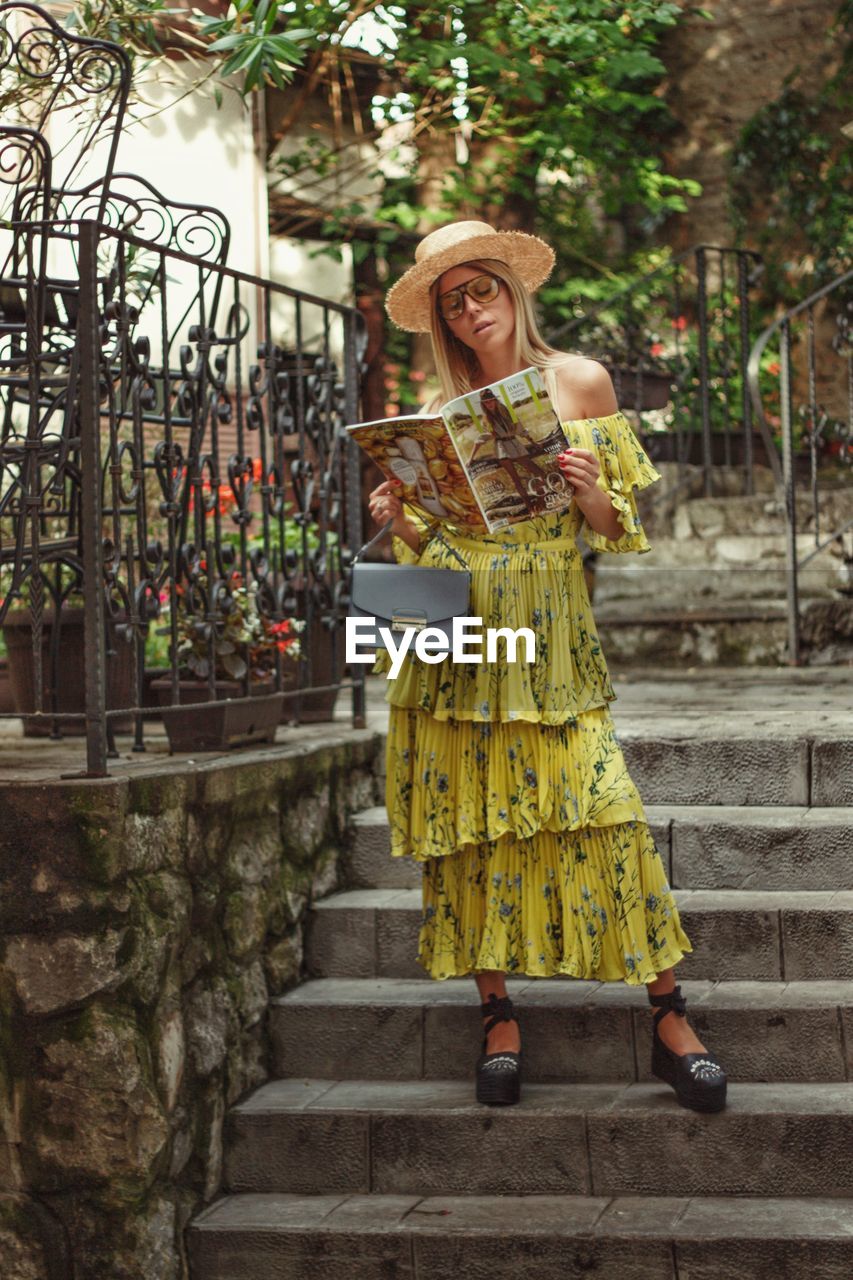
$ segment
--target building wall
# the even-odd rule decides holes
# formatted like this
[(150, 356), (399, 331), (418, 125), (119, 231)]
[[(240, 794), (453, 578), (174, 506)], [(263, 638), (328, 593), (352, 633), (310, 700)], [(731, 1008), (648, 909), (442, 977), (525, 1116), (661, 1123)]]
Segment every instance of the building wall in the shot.
[[(788, 75), (796, 74), (795, 84), (807, 93), (815, 92), (836, 67), (840, 48), (827, 35), (839, 5), (836, 0), (711, 0), (702, 6), (712, 14), (711, 22), (690, 11), (666, 38), (661, 55), (668, 72), (662, 91), (680, 127), (667, 147), (665, 160), (670, 172), (699, 181), (704, 189), (700, 199), (690, 201), (688, 212), (671, 220), (664, 235), (677, 251), (696, 243), (731, 244), (732, 230), (726, 205), (728, 157), (741, 129), (759, 109), (777, 98)], [(681, 0), (684, 8), (694, 7), (686, 0)]]

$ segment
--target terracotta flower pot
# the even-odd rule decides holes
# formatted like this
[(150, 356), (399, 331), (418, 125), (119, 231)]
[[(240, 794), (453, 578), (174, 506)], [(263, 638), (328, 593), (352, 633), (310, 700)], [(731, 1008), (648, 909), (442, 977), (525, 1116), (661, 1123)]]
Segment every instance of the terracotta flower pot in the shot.
[[(46, 609), (43, 618), (42, 650), (43, 694), (41, 708), (44, 712), (80, 713), (79, 719), (58, 721), (59, 731), (64, 737), (85, 735), (85, 664), (84, 609), (66, 606), (61, 609), (56, 668), (54, 673), (52, 655), (56, 610)], [(35, 672), (31, 638), (32, 616), (29, 608), (11, 609), (2, 623), (8, 655), (9, 677), (14, 711), (23, 716), (25, 736), (42, 737), (50, 735), (54, 728), (49, 720), (34, 720), (25, 713), (36, 711)], [(106, 704), (108, 709), (135, 706), (133, 650), (130, 645), (121, 642), (116, 644), (114, 656), (106, 660)], [(128, 733), (132, 727), (131, 716), (112, 720), (114, 730)]]
[(15, 709), (12, 694), (9, 673), (8, 658), (0, 658), (0, 714), (14, 714)]
[(223, 705), (205, 705), (212, 700), (207, 681), (184, 679), (179, 680), (180, 704), (172, 704), (172, 680), (166, 678), (152, 681), (151, 688), (158, 700), (172, 753), (211, 751), (263, 742), (273, 742), (281, 716), (282, 694), (274, 692), (272, 679), (252, 686), (254, 693), (247, 697), (243, 696), (243, 686), (237, 681), (217, 680), (215, 690), (215, 700), (226, 700)]

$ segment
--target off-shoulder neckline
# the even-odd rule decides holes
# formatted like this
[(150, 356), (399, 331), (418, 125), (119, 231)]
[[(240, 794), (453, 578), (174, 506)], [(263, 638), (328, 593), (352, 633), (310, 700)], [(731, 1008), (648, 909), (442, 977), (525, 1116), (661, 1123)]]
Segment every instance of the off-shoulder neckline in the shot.
[(563, 425), (587, 422), (606, 422), (615, 418), (624, 417), (623, 410), (618, 410), (611, 414), (594, 417), (580, 418), (560, 420), (560, 424)]

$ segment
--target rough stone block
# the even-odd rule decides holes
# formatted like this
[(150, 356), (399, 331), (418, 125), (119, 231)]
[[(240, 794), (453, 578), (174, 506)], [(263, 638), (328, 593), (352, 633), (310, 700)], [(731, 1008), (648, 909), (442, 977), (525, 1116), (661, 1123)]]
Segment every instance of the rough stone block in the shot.
[(739, 902), (729, 901), (725, 891), (716, 892), (699, 890), (694, 892), (676, 892), (682, 926), (694, 947), (689, 959), (691, 977), (726, 980), (731, 979), (778, 980), (783, 976), (781, 972), (778, 910), (768, 909), (761, 894), (738, 895)]
[(56, 1217), (35, 1199), (19, 1194), (0, 1194), (0, 1274), (7, 1280), (49, 1280), (60, 1272), (60, 1268), (70, 1270), (72, 1264), (68, 1252), (67, 1240)]
[(167, 1111), (172, 1112), (176, 1105), (186, 1064), (186, 1039), (182, 1014), (179, 1008), (173, 1007), (159, 1012), (154, 1024), (154, 1062), (158, 1085)]
[(697, 889), (811, 890), (853, 888), (853, 831), (848, 810), (760, 806), (756, 808), (716, 807), (686, 808), (683, 815), (672, 816), (672, 883), (678, 887)]
[(589, 1193), (583, 1114), (561, 1112), (558, 1120), (546, 1110), (507, 1108), (484, 1108), (485, 1114), (454, 1112), (380, 1113), (371, 1117), (372, 1191), (437, 1194), (449, 1192), (495, 1194), (562, 1192), (577, 1194)]
[(630, 773), (645, 803), (652, 805), (680, 805), (695, 804), (803, 806), (809, 804), (808, 787), (809, 750), (807, 739), (794, 737), (738, 738), (707, 738), (694, 735), (680, 738), (670, 735), (659, 738), (635, 736), (620, 732), (619, 737)]
[(676, 1106), (670, 1086), (662, 1084), (630, 1086), (611, 1109), (590, 1110), (587, 1116), (593, 1189), (597, 1195), (649, 1194), (711, 1196), (827, 1196), (850, 1197), (853, 1192), (853, 1115), (850, 1084), (739, 1084), (731, 1088), (727, 1110), (707, 1117)]
[(50, 1259), (51, 1267), (45, 1280), (79, 1271), (85, 1275), (111, 1277), (132, 1276), (137, 1280), (179, 1280), (180, 1261), (175, 1197), (155, 1191), (135, 1201), (132, 1215), (124, 1216), (109, 1191), (99, 1193), (58, 1196), (51, 1199), (51, 1208), (64, 1229), (69, 1257), (67, 1272), (55, 1257)]
[(564, 1234), (545, 1236), (529, 1235), (523, 1226), (508, 1236), (497, 1231), (491, 1235), (444, 1236), (439, 1233), (416, 1237), (414, 1244), (416, 1267), (432, 1280), (456, 1280), (463, 1275), (466, 1280), (514, 1280), (519, 1274), (535, 1276), (537, 1280), (584, 1280), (591, 1275), (618, 1276), (620, 1280), (669, 1280), (674, 1277), (671, 1245), (666, 1240), (644, 1240), (640, 1249), (637, 1241)]
[(110, 778), (82, 783), (41, 783), (24, 786), (6, 786), (3, 791), (3, 821), (0, 827), (0, 885), (4, 895), (27, 888), (33, 867), (41, 867), (72, 884), (80, 881), (107, 886), (128, 872), (127, 851), (123, 836), (128, 804), (127, 780)]
[(303, 957), (303, 938), (301, 929), (295, 929), (291, 934), (280, 939), (267, 948), (264, 957), (264, 967), (270, 994), (278, 995), (296, 983), (300, 977)]
[(818, 1280), (847, 1280), (853, 1269), (853, 1215), (849, 1201), (785, 1199), (751, 1199), (747, 1201), (711, 1197), (691, 1200), (680, 1222), (675, 1248), (680, 1275), (687, 1275), (692, 1280), (738, 1280), (807, 1275)]
[(329, 906), (319, 902), (308, 915), (306, 922), (305, 947), (306, 969), (311, 976), (320, 977), (342, 976), (365, 977), (374, 975), (376, 965), (375, 912), (372, 908)]
[[(177, 868), (181, 866), (187, 819), (186, 808), (180, 807), (153, 813), (144, 813), (132, 810), (126, 814), (124, 828), (124, 840), (128, 869), (136, 873), (149, 873), (168, 868)], [(181, 794), (186, 789), (181, 787)]]
[(785, 977), (791, 980), (806, 980), (810, 978), (839, 979), (853, 978), (853, 891), (841, 891), (831, 896), (831, 900), (823, 906), (817, 904), (809, 909), (799, 911), (795, 906), (781, 911), (781, 923), (784, 957)]
[(317, 850), (327, 843), (334, 834), (331, 828), (331, 796), (328, 784), (316, 794), (307, 794), (298, 799), (291, 797), (288, 804), (283, 807), (281, 817), (281, 834), (286, 857), (298, 865), (303, 865), (311, 861)]
[(339, 1280), (344, 1276), (357, 1280), (374, 1280), (380, 1276), (392, 1276), (397, 1280), (415, 1280), (410, 1266), (411, 1244), (409, 1237), (398, 1228), (416, 1197), (389, 1197), (378, 1207), (374, 1197), (349, 1196), (341, 1205), (341, 1196), (306, 1197), (277, 1195), (260, 1197), (246, 1196), (219, 1202), (194, 1222), (188, 1241), (193, 1271), (208, 1280)]
[(197, 1074), (204, 1077), (213, 1073), (224, 1061), (229, 1036), (236, 1033), (236, 1019), (233, 1006), (223, 977), (211, 979), (200, 978), (185, 998), (184, 1015), (189, 1057)]
[(39, 1050), (44, 1066), (42, 1074), (33, 1082), (29, 1146), (36, 1169), (33, 1186), (42, 1191), (58, 1191), (74, 1183), (81, 1188), (111, 1186), (114, 1191), (137, 1192), (150, 1184), (169, 1136), (169, 1126), (152, 1077), (148, 1047), (139, 1030), (127, 1016), (95, 1005), (86, 1010), (64, 1036), (47, 1029)]
[(368, 1191), (370, 1182), (369, 1140), (369, 1116), (354, 1112), (322, 1113), (301, 1111), (271, 1113), (247, 1112), (239, 1108), (229, 1114), (226, 1125), (225, 1185), (230, 1192), (285, 1192), (316, 1193)]
[(390, 853), (390, 835), (385, 807), (376, 807), (355, 815), (353, 820), (349, 856), (349, 877), (353, 887), (412, 888), (419, 887), (422, 873), (419, 864), (412, 859), (392, 857)]
[(229, 888), (237, 889), (269, 883), (275, 875), (282, 859), (283, 853), (279, 814), (276, 800), (271, 797), (266, 806), (268, 811), (247, 822), (241, 822), (236, 825), (224, 852), (222, 870), (225, 883)]
[(834, 738), (815, 741), (812, 745), (812, 787), (811, 804), (818, 806), (853, 806), (853, 738)]
[(378, 911), (376, 917), (376, 972), (378, 976), (407, 978), (428, 977), (417, 961), (420, 913), (413, 910), (409, 904), (397, 906), (392, 902)]
[(223, 932), (230, 956), (236, 960), (241, 960), (258, 951), (267, 933), (271, 894), (270, 890), (263, 885), (251, 883), (240, 889), (233, 889), (226, 895), (222, 921)]
[(125, 933), (108, 930), (99, 936), (79, 937), (72, 935), (10, 937), (6, 943), (5, 966), (14, 981), (16, 991), (25, 1011), (30, 1014), (46, 1014), (73, 1007), (95, 993), (112, 991), (122, 983), (124, 975), (118, 955)]
[(417, 1007), (402, 1008), (350, 1005), (299, 1004), (278, 1002), (271, 1007), (270, 1024), (275, 1070), (280, 1075), (308, 1077), (318, 1079), (339, 1079), (343, 1077), (394, 1079), (419, 1078), (422, 1072), (422, 1010)]

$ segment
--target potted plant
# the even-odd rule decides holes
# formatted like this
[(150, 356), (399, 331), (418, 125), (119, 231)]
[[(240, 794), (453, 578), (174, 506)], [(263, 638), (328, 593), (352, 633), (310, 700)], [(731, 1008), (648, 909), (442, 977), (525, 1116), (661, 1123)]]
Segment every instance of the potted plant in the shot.
[[(30, 606), (31, 579), (25, 580), (19, 593), (20, 605), (7, 611), (2, 624), (3, 642), (8, 665), (8, 684), (12, 711), (23, 717), (25, 737), (41, 737), (53, 734), (55, 725), (63, 736), (80, 736), (86, 733), (84, 612), (82, 596), (70, 577), (75, 571), (63, 565), (57, 583), (43, 576), (46, 598), (53, 599), (58, 591), (60, 606), (50, 605), (43, 610), (41, 651), (42, 683), (41, 707), (36, 706), (35, 667), (32, 639), (33, 616)], [(106, 668), (106, 705), (109, 710), (134, 706), (134, 668), (132, 647), (110, 632)], [(28, 713), (38, 711), (76, 716), (53, 722), (45, 716), (37, 718)], [(129, 731), (132, 724), (130, 717), (110, 721), (116, 731)]]
[[(268, 544), (260, 537), (248, 538), (246, 550), (250, 558), (255, 555), (268, 556), (279, 571), (286, 565), (293, 574), (291, 582), (298, 619), (305, 620), (309, 613), (309, 582), (307, 574), (298, 570), (303, 552), (311, 555), (319, 550), (321, 545), (320, 527), (315, 520), (306, 518), (295, 511), (292, 502), (284, 507), (285, 519), (280, 523), (274, 518), (270, 523)], [(310, 653), (311, 683), (317, 686), (337, 685), (343, 680), (345, 667), (345, 648), (342, 634), (327, 625), (320, 609), (315, 608), (305, 649)], [(296, 719), (302, 723), (331, 721), (339, 689), (331, 688), (321, 692), (305, 691), (298, 700), (288, 696), (282, 706), (282, 722)], [(282, 688), (290, 694), (298, 689), (300, 674), (307, 668), (296, 663), (294, 650), (290, 650), (283, 665)], [(229, 486), (221, 485), (217, 494), (220, 516), (227, 517), (236, 507), (235, 495)], [(326, 551), (334, 552), (338, 542), (337, 532), (327, 529), (325, 537)], [(263, 477), (260, 458), (252, 462), (251, 483), (258, 484)], [(241, 540), (236, 532), (222, 534), (222, 542), (239, 549)]]
[[(299, 653), (298, 620), (273, 623), (260, 615), (254, 590), (243, 583), (240, 573), (231, 572), (224, 609), (218, 621), (211, 621), (186, 606), (186, 588), (179, 588), (176, 618), (178, 679), (178, 701), (173, 700), (173, 682), (170, 675), (152, 681), (151, 688), (161, 710), (172, 751), (216, 750), (235, 745), (272, 741), (281, 718), (283, 694), (274, 690), (275, 652)], [(198, 578), (199, 594), (208, 587), (204, 571)], [(168, 620), (158, 633), (171, 634), (171, 624)]]
[[(306, 646), (310, 653), (311, 679), (314, 686), (337, 685), (343, 680), (345, 667), (345, 648), (342, 634), (336, 635), (326, 624), (320, 610), (315, 610)], [(283, 538), (276, 522), (271, 527), (271, 550), (281, 563), (297, 563), (305, 545), (309, 554), (317, 551), (321, 544), (319, 525), (313, 520), (304, 522), (305, 540), (303, 545), (303, 525), (294, 517), (291, 506), (286, 509)], [(285, 701), (282, 712), (283, 720), (297, 719), (301, 724), (332, 721), (339, 689), (332, 688), (317, 692), (306, 690), (297, 701), (291, 697)], [(294, 592), (303, 629), (307, 624), (309, 587), (306, 574), (297, 574), (294, 580)], [(288, 691), (299, 688), (299, 674), (307, 668), (292, 661), (295, 655), (290, 651), (283, 686)], [(337, 533), (329, 529), (326, 533), (326, 548), (332, 552), (337, 547)], [(262, 549), (262, 541), (258, 539), (249, 543), (249, 550)]]

